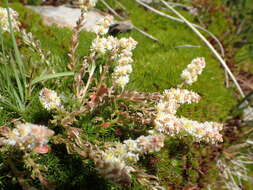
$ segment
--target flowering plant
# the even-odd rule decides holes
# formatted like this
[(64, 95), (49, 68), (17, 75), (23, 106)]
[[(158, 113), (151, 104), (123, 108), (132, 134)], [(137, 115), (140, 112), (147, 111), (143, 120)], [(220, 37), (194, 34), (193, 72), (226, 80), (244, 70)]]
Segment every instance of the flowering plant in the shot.
[[(150, 153), (159, 152), (164, 146), (166, 137), (170, 136), (179, 139), (189, 136), (192, 141), (214, 143), (222, 142), (222, 136), (220, 132), (222, 128), (222, 124), (211, 122), (202, 123), (177, 116), (177, 109), (183, 104), (197, 103), (201, 97), (196, 93), (182, 88), (186, 85), (190, 85), (195, 82), (205, 67), (205, 58), (194, 59), (181, 74), (182, 83), (175, 88), (165, 90), (163, 94), (157, 93), (144, 93), (132, 91), (128, 91), (126, 87), (130, 80), (133, 69), (133, 53), (138, 43), (132, 38), (118, 38), (107, 35), (108, 29), (113, 22), (113, 18), (109, 15), (99, 21), (95, 32), (97, 37), (92, 41), (89, 53), (85, 56), (81, 62), (76, 59), (75, 54), (79, 42), (78, 37), (86, 18), (86, 12), (96, 4), (94, 0), (81, 1), (82, 13), (73, 32), (68, 65), (66, 66), (74, 76), (69, 85), (71, 90), (68, 95), (75, 105), (70, 105), (69, 100), (66, 95), (55, 89), (42, 88), (39, 94), (39, 101), (42, 107), (51, 115), (46, 127), (25, 122), (17, 123), (13, 130), (11, 124), (1, 127), (1, 137), (0, 141), (4, 151), (8, 152), (13, 147), (22, 153), (24, 161), (33, 171), (43, 186), (48, 186), (45, 182), (45, 176), (41, 171), (41, 167), (33, 161), (32, 154), (37, 153), (47, 154), (51, 149), (48, 144), (64, 144), (69, 154), (77, 154), (84, 160), (91, 160), (100, 175), (107, 179), (129, 187), (134, 176), (140, 184), (150, 189), (165, 189), (160, 185), (158, 177), (148, 174), (137, 166), (138, 161)], [(143, 130), (136, 135), (116, 141), (105, 142), (100, 139), (91, 139), (88, 132), (82, 126), (82, 120), (85, 116), (90, 118), (91, 127), (112, 128), (116, 124), (127, 127), (131, 126), (135, 129), (141, 126)], [(33, 48), (37, 46), (30, 35), (23, 30), (22, 35), (23, 43)], [(43, 60), (47, 63), (42, 51), (38, 51)], [(6, 16), (0, 20), (2, 26), (5, 22)], [(107, 114), (101, 114), (104, 110)], [(15, 15), (10, 17), (16, 19)]]

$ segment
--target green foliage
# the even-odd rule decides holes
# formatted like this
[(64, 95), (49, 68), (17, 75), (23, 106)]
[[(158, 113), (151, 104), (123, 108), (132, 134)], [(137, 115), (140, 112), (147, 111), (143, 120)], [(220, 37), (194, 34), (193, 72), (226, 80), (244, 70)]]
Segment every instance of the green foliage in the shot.
[(253, 73), (253, 40), (252, 42), (253, 36), (253, 28), (252, 24), (253, 16), (253, 5), (251, 0), (233, 0), (229, 1), (227, 0), (223, 0), (223, 1), (229, 8), (229, 12), (228, 10), (229, 16), (233, 22), (233, 24), (236, 28), (232, 35), (230, 35), (237, 39), (233, 45), (236, 50), (236, 54), (235, 58), (239, 68), (240, 68), (248, 72)]
[[(191, 89), (201, 94), (202, 99), (199, 104), (184, 106), (179, 113), (188, 117), (202, 121), (210, 120), (221, 121), (226, 120), (230, 110), (236, 102), (231, 89), (224, 88), (224, 74), (218, 63), (205, 46), (185, 25), (176, 23), (146, 11), (138, 6), (133, 0), (129, 1), (121, 1), (127, 8), (131, 19), (135, 25), (146, 30), (160, 40), (162, 44), (156, 43), (148, 39), (136, 31), (132, 31), (126, 34), (121, 34), (118, 36), (131, 36), (140, 43), (134, 53), (134, 72), (131, 77), (131, 81), (128, 87), (129, 89), (147, 92), (162, 91), (169, 88), (174, 87), (179, 83), (179, 77), (182, 70), (195, 57), (202, 56), (206, 58), (207, 62), (207, 67), (200, 78), (198, 83), (193, 85)], [(143, 160), (141, 167), (149, 169), (150, 160), (160, 159), (154, 166), (155, 171), (165, 184), (175, 188), (183, 188), (189, 183), (195, 183), (199, 180), (206, 181), (205, 176), (201, 176), (200, 171), (201, 167), (199, 162), (209, 162), (208, 158), (202, 159), (211, 152), (205, 152), (206, 147), (202, 147), (197, 145), (191, 146), (186, 143), (168, 139), (164, 150), (156, 155), (152, 155), (149, 161)], [(98, 190), (106, 189), (110, 190), (119, 189), (123, 189), (99, 177), (94, 168), (93, 163), (87, 162), (83, 168), (83, 161), (77, 156), (67, 156), (65, 147), (58, 147), (51, 147), (55, 150), (49, 154), (40, 157), (39, 163), (47, 166), (49, 170), (47, 172), (49, 179), (53, 180), (58, 189), (91, 189)], [(32, 32), (36, 38), (40, 40), (43, 48), (50, 51), (54, 57), (52, 64), (57, 72), (65, 72), (68, 60), (67, 55), (70, 42), (71, 30), (64, 28), (58, 28), (55, 26), (48, 27), (43, 25), (40, 17), (30, 10), (17, 3), (10, 5), (19, 12), (22, 24), (27, 30)], [(87, 117), (79, 118), (83, 128), (91, 140), (102, 139), (109, 141), (115, 141), (121, 138), (114, 134), (121, 127), (117, 126), (107, 129), (92, 126), (94, 121)], [(31, 122), (48, 124), (51, 116), (37, 104), (38, 99), (37, 94), (31, 102), (31, 106), (26, 111), (23, 118)], [(88, 52), (91, 41), (95, 35), (87, 32), (82, 32), (80, 38), (80, 42), (77, 54), (79, 60)], [(71, 87), (66, 86), (68, 79), (63, 83), (61, 79), (57, 79), (58, 83), (53, 84), (50, 80), (42, 83), (43, 86), (60, 89), (65, 95)], [(21, 52), (26, 54), (25, 61), (32, 57), (32, 53), (28, 51), (26, 47), (19, 47)], [(0, 121), (2, 124), (8, 119), (8, 111), (0, 110), (1, 117)], [(185, 44), (200, 45), (202, 48), (176, 48), (176, 46)], [(137, 190), (144, 188), (137, 185), (135, 185), (129, 189)], [(1, 169), (1, 175), (7, 174), (6, 166)], [(40, 82), (36, 87), (35, 91), (39, 91), (42, 87)], [(7, 48), (11, 49), (11, 44), (6, 40)], [(5, 178), (0, 178), (0, 187), (4, 182)], [(101, 110), (103, 115), (107, 115), (107, 110)], [(209, 171), (211, 174), (215, 173), (214, 169)], [(208, 163), (207, 169), (211, 168)], [(10, 183), (11, 179), (6, 180)], [(217, 33), (220, 30), (216, 28)]]
[[(7, 9), (8, 13), (8, 17), (10, 30), (11, 34), (12, 45), (14, 49), (14, 55), (11, 53), (5, 52), (4, 42), (3, 38), (3, 31), (0, 31), (1, 46), (2, 50), (1, 70), (0, 74), (1, 78), (1, 90), (2, 94), (0, 98), (0, 104), (6, 109), (20, 113), (24, 112), (26, 105), (27, 93), (26, 89), (27, 83), (24, 69), (24, 65), (21, 58), (16, 42), (16, 40), (14, 34), (13, 27), (11, 21), (9, 9)], [(16, 80), (13, 84), (12, 80), (14, 79)]]
[(39, 5), (44, 1), (40, 0), (29, 0), (26, 2), (30, 5)]
[[(198, 92), (202, 95), (203, 99), (197, 106), (190, 106), (190, 108), (185, 108), (183, 112), (187, 115), (191, 115), (193, 119), (206, 120), (213, 120), (220, 121), (225, 119), (230, 109), (235, 103), (232, 95), (232, 91), (225, 88), (223, 82), (224, 74), (219, 65), (218, 61), (214, 59), (210, 52), (200, 40), (183, 24), (177, 23), (153, 14), (139, 7), (134, 1), (130, 1), (124, 5), (128, 8), (131, 19), (135, 25), (144, 29), (148, 27), (148, 32), (158, 38), (163, 44), (158, 44), (148, 39), (135, 30), (122, 36), (131, 36), (140, 43), (134, 53), (135, 58), (134, 68), (134, 72), (131, 77), (131, 81), (128, 88), (143, 91), (161, 91), (174, 86), (178, 83), (180, 73), (185, 66), (194, 58), (198, 56), (202, 56), (206, 58), (207, 62), (207, 67), (199, 80), (198, 84), (194, 84), (191, 89)], [(61, 58), (61, 64), (57, 67), (66, 68), (68, 46), (70, 42), (71, 31), (68, 29), (61, 29), (54, 26), (50, 27), (42, 26), (39, 16), (17, 4), (13, 6), (19, 11), (23, 23), (41, 42), (43, 48), (51, 51), (53, 56)], [(78, 50), (78, 55), (80, 58), (87, 53), (91, 41), (95, 35), (83, 31), (80, 38), (80, 44)], [(200, 45), (202, 48), (174, 48), (176, 46), (185, 44)], [(29, 18), (33, 18), (33, 23)], [(193, 115), (192, 110), (196, 110)], [(46, 33), (47, 37), (43, 37)]]

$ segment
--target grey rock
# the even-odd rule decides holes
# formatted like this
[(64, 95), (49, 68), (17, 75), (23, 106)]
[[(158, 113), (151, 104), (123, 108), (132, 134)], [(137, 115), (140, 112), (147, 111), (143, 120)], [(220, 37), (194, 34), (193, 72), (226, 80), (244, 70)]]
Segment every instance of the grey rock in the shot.
[[(64, 6), (55, 7), (53, 6), (26, 6), (29, 8), (33, 10), (42, 16), (44, 24), (49, 25), (56, 25), (59, 27), (66, 27), (71, 29), (75, 27), (76, 26), (76, 22), (81, 14), (81, 10), (76, 8), (72, 8)], [(103, 18), (107, 14), (95, 9), (93, 9), (87, 13), (86, 22), (85, 22), (83, 30), (91, 32), (93, 32), (97, 25), (97, 21)]]
[(114, 35), (119, 34), (117, 33), (122, 33), (127, 32), (133, 29), (134, 27), (131, 21), (129, 20), (130, 21), (126, 21), (116, 22), (110, 26), (109, 30), (109, 34)]

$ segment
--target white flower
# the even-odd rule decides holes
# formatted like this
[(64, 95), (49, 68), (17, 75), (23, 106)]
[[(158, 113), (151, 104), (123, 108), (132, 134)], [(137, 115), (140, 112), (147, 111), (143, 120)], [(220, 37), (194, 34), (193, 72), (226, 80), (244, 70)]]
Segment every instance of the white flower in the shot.
[(127, 75), (122, 75), (124, 76), (119, 76), (121, 77), (116, 78), (114, 82), (115, 82), (116, 86), (118, 86), (122, 88), (124, 88), (129, 81), (129, 76)]
[(108, 36), (107, 39), (106, 44), (105, 42), (105, 47), (107, 50), (108, 51), (116, 51), (118, 47), (118, 40), (112, 36)]
[(117, 66), (114, 69), (113, 77), (114, 81), (114, 84), (119, 87), (124, 88), (125, 86), (129, 81), (129, 76), (132, 72), (132, 66), (133, 65), (129, 64), (133, 62), (132, 55), (133, 55), (131, 51), (136, 47), (137, 43), (136, 41), (131, 38), (122, 38), (118, 40), (118, 56), (116, 57), (115, 58), (117, 62)]
[(139, 159), (139, 158), (138, 154), (137, 154), (131, 152), (127, 152), (124, 156), (124, 160), (126, 160), (128, 162), (136, 163)]
[(123, 144), (119, 143), (120, 144), (117, 144), (115, 148), (111, 149), (111, 151), (113, 151), (114, 156), (121, 157), (123, 157), (125, 153), (126, 155), (127, 151), (126, 148)]
[(121, 65), (115, 67), (114, 72), (115, 75), (126, 75), (131, 73), (132, 71), (132, 65), (128, 64), (128, 65), (119, 66)]
[(177, 117), (171, 114), (167, 114), (158, 113), (157, 118), (155, 120), (155, 130), (168, 135), (174, 136), (178, 134), (181, 131), (182, 127), (181, 123), (178, 121)]
[(118, 61), (118, 64), (123, 65), (128, 64), (133, 62), (133, 59), (130, 57), (120, 57)]
[(179, 106), (179, 105), (176, 101), (172, 100), (170, 101), (161, 101), (157, 104), (156, 108), (158, 112), (158, 113), (162, 113), (163, 112), (169, 114), (176, 114), (177, 110)]
[(80, 7), (86, 11), (92, 8), (96, 5), (97, 1), (98, 0), (79, 0)]
[(109, 28), (102, 27), (98, 25), (94, 27), (94, 32), (98, 35), (105, 35), (107, 32), (108, 34)]
[[(136, 161), (138, 156), (136, 156), (133, 154), (127, 152), (126, 147), (122, 144), (117, 144), (117, 147), (110, 148), (104, 151), (101, 151), (97, 153), (102, 156), (94, 156), (93, 160), (94, 158), (95, 165), (101, 175), (108, 179), (110, 179), (116, 182), (120, 182), (122, 181), (126, 182), (130, 182), (130, 174), (133, 170), (133, 168), (127, 165), (126, 166), (126, 162), (134, 162)], [(124, 150), (121, 149), (123, 148)]]
[(137, 143), (139, 148), (140, 148), (140, 153), (144, 154), (147, 153), (158, 152), (164, 145), (164, 139), (165, 139), (164, 135), (160, 134), (156, 135), (142, 136), (141, 136), (137, 139), (136, 140)]
[(114, 20), (112, 16), (110, 15), (108, 15), (98, 21), (97, 24), (96, 28), (95, 26), (95, 30), (94, 32), (98, 35), (105, 35), (108, 31), (111, 24), (113, 24)]
[(93, 40), (91, 47), (91, 50), (100, 54), (105, 54), (107, 50), (106, 47), (107, 40), (108, 39), (104, 38), (97, 37), (97, 38)]
[[(181, 104), (185, 104), (196, 103), (200, 100), (200, 96), (198, 94), (188, 90), (182, 89), (177, 89), (171, 88), (173, 89), (165, 90), (165, 91), (161, 100), (158, 102), (156, 107), (157, 113), (156, 117), (154, 121), (155, 125), (154, 129), (150, 131), (150, 134), (164, 134), (172, 136), (180, 136), (178, 137), (189, 135), (193, 137), (195, 141), (199, 142), (200, 141), (204, 141), (214, 143), (218, 142), (222, 142), (222, 135), (219, 133), (222, 129), (222, 125), (218, 123), (212, 122), (206, 122), (202, 123), (184, 118), (180, 118), (176, 116), (177, 110)], [(190, 66), (189, 68), (194, 68), (194, 66)], [(201, 67), (204, 67), (202, 62)]]
[(107, 28), (112, 24), (114, 20), (113, 16), (109, 15), (108, 15), (104, 17), (97, 22), (97, 24), (106, 28)]
[(196, 93), (185, 89), (179, 89), (171, 88), (173, 89), (165, 90), (164, 93), (164, 99), (169, 101), (173, 101), (179, 104), (183, 104), (188, 103), (186, 104), (196, 103), (200, 100), (200, 96)]
[(132, 57), (133, 55), (132, 51), (131, 51), (127, 49), (122, 49), (124, 50), (121, 50), (119, 57)]
[(200, 123), (196, 121), (189, 120), (184, 118), (181, 118), (179, 121), (181, 122), (183, 126), (185, 131), (193, 136), (196, 140), (197, 141), (204, 141), (214, 143), (223, 141), (222, 136), (219, 132), (222, 130), (223, 126), (223, 125), (218, 123), (212, 122), (206, 122)]
[(138, 152), (138, 147), (136, 141), (129, 139), (127, 140), (125, 140), (124, 143), (127, 147), (128, 150), (132, 152)]
[[(4, 31), (10, 32), (8, 17), (7, 9), (5, 8), (0, 7), (0, 28)], [(17, 21), (18, 15), (18, 13), (12, 9), (10, 7), (9, 9), (10, 13), (10, 17), (12, 25), (14, 31), (19, 31), (19, 27), (20, 23)]]
[(130, 37), (131, 38), (122, 38), (119, 40), (119, 44), (122, 49), (125, 49), (131, 51), (136, 48), (137, 43), (134, 39)]
[(23, 123), (25, 124), (20, 124), (15, 127), (17, 128), (15, 128), (6, 135), (6, 139), (3, 141), (6, 145), (7, 144), (14, 146), (18, 146), (22, 149), (26, 148), (30, 149), (36, 147), (34, 146), (39, 146), (44, 145), (48, 142), (49, 138), (54, 135), (54, 132), (46, 127), (45, 126), (37, 125), (29, 123)]
[(197, 58), (193, 60), (192, 61), (182, 73), (181, 76), (181, 80), (182, 78), (183, 82), (189, 85), (190, 85), (196, 81), (197, 81), (198, 77), (198, 75), (200, 75), (205, 67), (206, 63), (205, 65), (205, 59), (203, 58)]
[(118, 45), (118, 40), (112, 36), (106, 37), (108, 38), (103, 37), (99, 37), (99, 35), (97, 38), (93, 40), (91, 47), (91, 51), (95, 52), (99, 54), (103, 54), (108, 53), (106, 52), (112, 53), (116, 51), (117, 51)]
[[(125, 86), (129, 81), (129, 76), (132, 72), (132, 66), (133, 65), (129, 64), (133, 62), (132, 56), (132, 52), (131, 52), (135, 47), (137, 43), (136, 41), (135, 41), (131, 38), (122, 38), (118, 40), (112, 36), (104, 37), (97, 36), (97, 38), (93, 40), (91, 47), (91, 51), (98, 54), (102, 55), (107, 53), (110, 55), (110, 59), (116, 61), (117, 65), (115, 66), (114, 71), (112, 74), (114, 81), (115, 86), (119, 87), (124, 88)], [(111, 18), (108, 17), (104, 22), (106, 23), (105, 25), (110, 23)]]
[(163, 98), (157, 105), (156, 108), (158, 112), (159, 113), (163, 112), (169, 114), (176, 114), (177, 110), (181, 104), (183, 104), (187, 103), (188, 104), (192, 103), (196, 103), (200, 100), (200, 96), (198, 94), (188, 90), (182, 89), (177, 89), (171, 88), (173, 89), (166, 90), (164, 91)]
[(61, 101), (56, 92), (52, 90), (45, 88), (43, 88), (40, 93), (39, 100), (40, 98), (40, 102), (45, 109), (50, 110), (57, 109), (61, 108)]
[(155, 130), (161, 133), (162, 133), (173, 136), (184, 136), (189, 135), (193, 137), (197, 142), (201, 141), (212, 142), (210, 143), (222, 142), (222, 135), (219, 133), (222, 129), (222, 124), (217, 123), (213, 122), (206, 122), (202, 123), (184, 118), (179, 118), (174, 115), (170, 114), (162, 114), (160, 112), (155, 120)]

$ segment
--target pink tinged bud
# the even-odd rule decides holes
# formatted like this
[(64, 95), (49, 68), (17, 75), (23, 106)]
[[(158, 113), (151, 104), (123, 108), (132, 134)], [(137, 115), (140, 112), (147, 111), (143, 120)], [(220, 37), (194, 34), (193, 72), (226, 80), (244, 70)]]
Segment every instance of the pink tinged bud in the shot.
[(51, 149), (51, 147), (47, 145), (41, 145), (36, 147), (32, 150), (40, 154), (47, 154)]
[(101, 124), (102, 127), (107, 128), (111, 126), (111, 124), (109, 122), (105, 122)]

